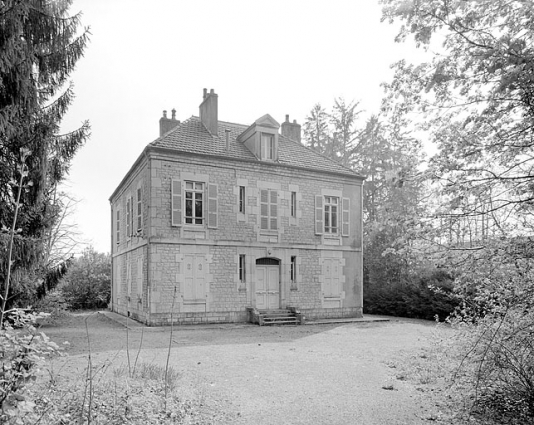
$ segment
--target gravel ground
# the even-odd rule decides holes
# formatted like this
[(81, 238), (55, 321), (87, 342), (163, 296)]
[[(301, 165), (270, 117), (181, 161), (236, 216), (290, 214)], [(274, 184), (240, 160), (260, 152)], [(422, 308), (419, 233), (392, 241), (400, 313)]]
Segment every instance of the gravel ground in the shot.
[[(377, 424), (418, 424), (436, 422), (435, 407), (426, 394), (420, 391), (409, 381), (395, 379), (396, 366), (427, 346), (434, 326), (431, 322), (396, 319), (388, 322), (337, 324), (308, 326), (260, 327), (253, 324), (174, 327), (170, 364), (181, 373), (181, 385), (201, 393), (210, 407), (226, 410), (225, 423), (246, 424)], [(57, 343), (69, 341), (68, 356), (57, 361), (55, 373), (65, 376), (83, 376), (83, 370), (87, 364), (87, 337), (85, 322), (88, 328), (93, 364), (97, 365), (112, 361), (115, 365), (126, 364), (128, 342), (130, 359), (133, 363), (142, 337), (142, 349), (139, 354), (139, 361), (152, 362), (165, 365), (171, 328), (144, 328), (136, 325), (128, 331), (120, 324), (101, 314), (71, 315), (52, 325), (45, 324), (42, 330)]]

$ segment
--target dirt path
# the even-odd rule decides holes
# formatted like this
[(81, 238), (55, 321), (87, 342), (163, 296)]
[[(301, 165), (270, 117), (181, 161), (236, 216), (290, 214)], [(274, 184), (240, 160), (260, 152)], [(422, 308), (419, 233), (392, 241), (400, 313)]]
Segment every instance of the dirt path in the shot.
[[(427, 322), (411, 321), (392, 321), (378, 324), (363, 323), (335, 325), (284, 327), (271, 328), (243, 325), (202, 328), (192, 327), (176, 329), (170, 361), (174, 368), (182, 373), (182, 385), (201, 390), (208, 401), (232, 410), (232, 423), (247, 424), (426, 424), (432, 416), (432, 407), (420, 392), (410, 382), (397, 380), (392, 365), (403, 361), (409, 353), (415, 353), (426, 345), (433, 326)], [(102, 317), (92, 317), (88, 320), (95, 364), (113, 359), (116, 364), (126, 363), (126, 337), (124, 328)], [(86, 339), (82, 320), (75, 318), (65, 326), (44, 328), (45, 333), (58, 343), (71, 339), (70, 357), (62, 360), (61, 373), (70, 374), (82, 371), (86, 364), (86, 355), (79, 353), (85, 350)], [(140, 353), (140, 361), (165, 364), (169, 339), (168, 328), (143, 331), (143, 349)], [(131, 359), (135, 356), (142, 332), (138, 328), (128, 332)]]

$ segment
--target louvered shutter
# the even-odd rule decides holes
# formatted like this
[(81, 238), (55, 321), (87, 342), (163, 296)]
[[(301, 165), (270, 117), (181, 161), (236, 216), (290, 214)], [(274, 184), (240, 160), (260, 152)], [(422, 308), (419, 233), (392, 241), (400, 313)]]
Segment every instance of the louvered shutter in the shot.
[(270, 230), (278, 230), (278, 204), (277, 191), (271, 189), (270, 194)]
[(131, 198), (129, 197), (127, 198), (126, 211), (126, 238), (130, 238), (131, 234)]
[(218, 228), (218, 184), (209, 184), (208, 187), (208, 228)]
[(142, 189), (138, 187), (137, 192), (137, 225), (136, 232), (138, 232), (142, 230)]
[(171, 211), (172, 209), (171, 218), (171, 226), (182, 226), (182, 192), (181, 181), (173, 179), (171, 183), (171, 196), (172, 202)]
[(315, 199), (315, 234), (316, 234), (320, 235), (324, 233), (324, 200), (323, 196), (316, 196)]
[(350, 199), (348, 198), (343, 198), (342, 201), (342, 236), (349, 236), (350, 230)]
[(260, 195), (260, 226), (261, 230), (269, 230), (269, 190), (261, 190)]

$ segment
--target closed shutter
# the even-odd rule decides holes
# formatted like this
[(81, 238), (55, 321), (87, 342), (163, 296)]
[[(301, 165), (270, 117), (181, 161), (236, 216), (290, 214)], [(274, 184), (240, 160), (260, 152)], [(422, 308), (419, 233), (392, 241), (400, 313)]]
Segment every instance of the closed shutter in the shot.
[(208, 228), (218, 228), (218, 184), (209, 184), (208, 187)]
[(348, 198), (343, 198), (342, 201), (342, 236), (349, 236), (350, 230), (350, 199)]
[(142, 229), (142, 192), (141, 188), (137, 188), (137, 225), (136, 232), (140, 232)]
[(324, 233), (324, 210), (323, 203), (324, 201), (323, 196), (315, 196), (315, 234), (316, 234), (320, 235)]
[(278, 230), (278, 202), (277, 191), (273, 190), (271, 191), (270, 192), (270, 230)]
[(182, 226), (182, 192), (181, 181), (173, 179), (171, 183), (171, 195), (172, 203), (171, 210), (172, 208), (171, 221), (171, 226)]
[(131, 204), (130, 197), (127, 198), (126, 211), (126, 237), (129, 238), (131, 234)]
[(261, 230), (268, 230), (269, 226), (269, 190), (261, 190), (260, 197), (260, 226)]

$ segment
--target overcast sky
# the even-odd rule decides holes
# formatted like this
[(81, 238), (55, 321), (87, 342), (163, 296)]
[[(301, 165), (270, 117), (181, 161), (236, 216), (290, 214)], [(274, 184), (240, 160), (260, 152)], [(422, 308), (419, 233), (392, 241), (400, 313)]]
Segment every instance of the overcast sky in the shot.
[(86, 119), (91, 122), (92, 137), (74, 158), (66, 190), (80, 200), (74, 217), (84, 240), (92, 243), (96, 250), (108, 253), (110, 249), (110, 196), (146, 145), (158, 137), (159, 121), (163, 110), (176, 109), (179, 121), (198, 114), (203, 88), (214, 89), (219, 97), (219, 119), (247, 125), (267, 113), (281, 123), (287, 113), (301, 124), (315, 103), (320, 103), (330, 111), (334, 97), (344, 97), (347, 101), (359, 100), (367, 115), (378, 112), (383, 92), (379, 84), (392, 78), (390, 66), (394, 61), (407, 57), (417, 57), (414, 46), (393, 43), (397, 28), (381, 21), (378, 0), (189, 0), (156, 0), (149, 2), (137, 0), (74, 0), (71, 13), (82, 11), (82, 24), (91, 28), (91, 40), (72, 77), (75, 87), (76, 98), (62, 124), (63, 131), (74, 130)]

